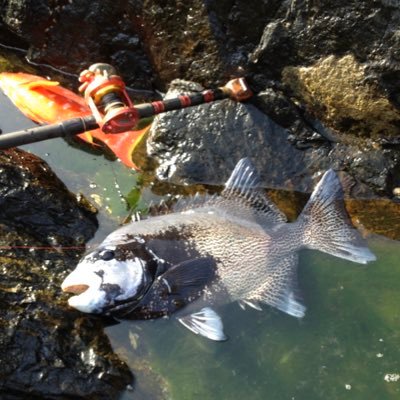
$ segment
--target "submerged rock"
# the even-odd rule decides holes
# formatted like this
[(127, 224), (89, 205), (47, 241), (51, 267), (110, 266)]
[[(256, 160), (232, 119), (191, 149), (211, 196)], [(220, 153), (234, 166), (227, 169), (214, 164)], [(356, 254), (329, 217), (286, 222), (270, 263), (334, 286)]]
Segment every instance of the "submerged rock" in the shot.
[(79, 202), (54, 175), (46, 163), (30, 154), (17, 149), (0, 152), (0, 276), (0, 397), (5, 400), (32, 399), (114, 399), (132, 380), (132, 376), (126, 365), (114, 354), (103, 330), (103, 321), (84, 316), (68, 308), (65, 296), (61, 295), (60, 284), (67, 273), (74, 267), (84, 251), (84, 244), (94, 233), (97, 227), (94, 210), (88, 207), (83, 201)]

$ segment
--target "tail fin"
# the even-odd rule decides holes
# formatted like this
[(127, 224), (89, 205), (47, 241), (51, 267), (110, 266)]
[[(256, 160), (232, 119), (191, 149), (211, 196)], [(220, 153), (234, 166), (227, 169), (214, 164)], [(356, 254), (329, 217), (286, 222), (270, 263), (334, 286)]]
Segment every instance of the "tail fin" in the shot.
[(322, 251), (341, 258), (364, 264), (368, 262), (376, 260), (375, 256), (368, 248), (365, 241), (357, 230), (352, 226), (344, 205), (342, 188), (340, 182), (336, 173), (330, 169), (324, 175), (315, 188), (308, 202), (299, 218), (298, 222), (304, 226), (303, 243), (306, 247)]

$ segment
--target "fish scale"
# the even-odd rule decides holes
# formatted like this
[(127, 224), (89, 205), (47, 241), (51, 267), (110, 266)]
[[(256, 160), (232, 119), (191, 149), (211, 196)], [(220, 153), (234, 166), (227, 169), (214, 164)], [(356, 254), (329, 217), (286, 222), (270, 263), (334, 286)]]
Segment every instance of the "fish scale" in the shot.
[(243, 158), (236, 166), (220, 195), (200, 196), (179, 202), (171, 213), (131, 223), (110, 234), (98, 248), (83, 258), (76, 268), (63, 282), (62, 290), (76, 294), (68, 300), (70, 305), (82, 311), (109, 315), (130, 319), (147, 319), (174, 315), (181, 324), (195, 333), (217, 341), (226, 339), (221, 318), (214, 309), (225, 303), (237, 301), (242, 308), (249, 306), (261, 311), (260, 304), (267, 304), (297, 318), (304, 317), (305, 310), (297, 283), (298, 251), (303, 248), (311, 248), (358, 263), (365, 263), (375, 260), (365, 241), (351, 224), (343, 204), (343, 195), (339, 179), (333, 170), (328, 170), (317, 185), (297, 221), (288, 224), (285, 217), (260, 188), (260, 178), (249, 160)]

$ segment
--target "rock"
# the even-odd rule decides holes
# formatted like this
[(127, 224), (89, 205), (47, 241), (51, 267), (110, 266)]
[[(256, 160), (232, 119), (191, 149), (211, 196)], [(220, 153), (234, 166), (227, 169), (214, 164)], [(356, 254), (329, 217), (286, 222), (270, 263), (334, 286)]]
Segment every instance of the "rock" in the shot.
[[(396, 168), (399, 162), (397, 152), (379, 149), (359, 150), (357, 146), (351, 143), (334, 143), (315, 132), (317, 137), (312, 144), (310, 140), (300, 147), (297, 139), (292, 141), (291, 132), (275, 122), (249, 103), (238, 103), (231, 100), (221, 101), (157, 116), (150, 130), (148, 141), (148, 154), (159, 162), (156, 172), (158, 178), (177, 184), (205, 184), (223, 185), (238, 160), (243, 157), (250, 157), (262, 175), (262, 182), (265, 187), (310, 192), (319, 176), (329, 167), (348, 172), (354, 181), (351, 190), (352, 196), (372, 196), (378, 193), (383, 194), (393, 189), (385, 186), (385, 180)], [(167, 98), (175, 93), (195, 88), (194, 84), (181, 81), (174, 81)], [(289, 103), (285, 103), (281, 110), (288, 115), (295, 112)]]
[(150, 0), (131, 1), (128, 11), (136, 27), (157, 76), (157, 83), (163, 90), (167, 83), (176, 78), (191, 79), (194, 75), (201, 83), (209, 85), (213, 82), (223, 80), (225, 70), (223, 61), (219, 51), (219, 45), (208, 17), (208, 11), (204, 1), (194, 0), (187, 2), (165, 1), (162, 5)]
[(49, 399), (114, 399), (133, 379), (128, 367), (113, 353), (107, 337), (103, 331), (104, 321), (86, 316), (67, 307), (67, 296), (61, 294), (60, 285), (67, 273), (74, 268), (85, 248), (84, 244), (95, 232), (97, 225), (94, 211), (87, 206), (83, 200), (79, 202), (54, 175), (46, 163), (31, 154), (18, 150), (8, 150), (0, 153), (0, 265), (2, 272), (0, 276), (0, 384), (0, 398), (7, 400), (32, 398)]
[[(255, 163), (263, 178), (263, 185), (270, 187), (290, 187), (306, 191), (312, 184), (310, 177), (322, 165), (313, 166), (310, 158), (312, 150), (305, 151), (299, 150), (289, 142), (289, 132), (277, 124), (251, 104), (238, 103), (229, 99), (157, 116), (150, 130), (148, 141), (148, 154), (159, 162), (156, 172), (159, 179), (174, 183), (187, 184), (202, 183), (223, 185), (238, 160), (245, 156), (250, 157)], [(328, 147), (317, 152), (328, 154)], [(181, 86), (180, 93), (185, 89)]]
[(126, 13), (126, 2), (121, 0), (115, 1), (108, 0), (99, 2), (89, 2), (84, 0), (66, 1), (55, 0), (50, 4), (45, 0), (34, 1), (14, 0), (2, 3), (0, 7), (3, 29), (9, 36), (10, 32), (19, 38), (19, 44), (23, 41), (28, 51), (28, 58), (35, 62), (49, 64), (60, 69), (77, 74), (92, 64), (99, 61), (112, 63), (123, 72), (128, 71), (125, 75), (126, 83), (140, 89), (152, 89), (152, 70), (138, 37)]
[(87, 209), (83, 205), (79, 206), (76, 196), (69, 192), (63, 183), (57, 179), (46, 163), (29, 153), (17, 149), (4, 151), (0, 159), (0, 221), (8, 226), (13, 227), (17, 230), (22, 230), (46, 244), (56, 246), (60, 243), (64, 245), (71, 243), (83, 245), (93, 234), (97, 227), (97, 223), (92, 209)]
[(364, 137), (378, 138), (384, 136), (400, 136), (400, 112), (381, 91), (376, 85), (366, 83), (366, 65), (362, 65), (351, 55), (347, 55), (340, 58), (329, 56), (308, 67), (286, 67), (283, 71), (283, 82), (293, 90), (295, 96), (303, 102), (319, 118), (338, 132), (344, 132)]

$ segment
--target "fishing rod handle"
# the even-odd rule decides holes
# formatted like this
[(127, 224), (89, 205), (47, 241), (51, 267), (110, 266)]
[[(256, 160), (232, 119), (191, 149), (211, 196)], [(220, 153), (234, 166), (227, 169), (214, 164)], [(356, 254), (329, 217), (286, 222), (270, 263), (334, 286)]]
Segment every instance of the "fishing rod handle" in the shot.
[(82, 133), (86, 131), (98, 128), (98, 124), (93, 116), (86, 116), (88, 117), (75, 118), (55, 124), (39, 126), (37, 127), (0, 135), (0, 149), (6, 149), (23, 145), (42, 141), (53, 138), (75, 135)]

